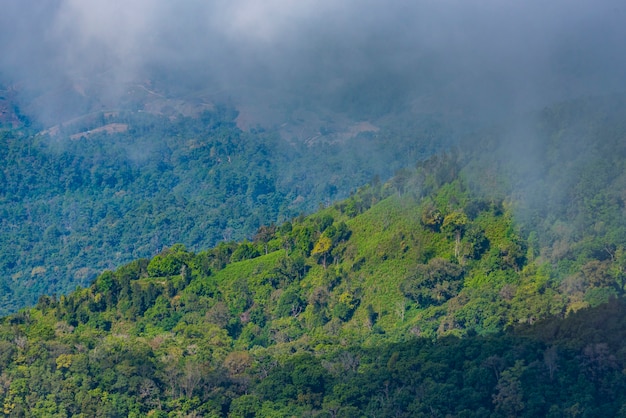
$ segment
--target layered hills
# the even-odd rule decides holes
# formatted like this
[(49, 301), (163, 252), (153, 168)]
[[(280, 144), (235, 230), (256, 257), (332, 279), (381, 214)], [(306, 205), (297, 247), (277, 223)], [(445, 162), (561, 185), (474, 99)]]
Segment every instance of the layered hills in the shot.
[(0, 21), (0, 375), (0, 412), (10, 417), (474, 417), (565, 417), (626, 416), (625, 300), (626, 276), (626, 101), (624, 79), (624, 7), (618, 2), (356, 2), (212, 2), (26, 0), (4, 3)]
[[(626, 270), (623, 189), (623, 133), (618, 122), (619, 97), (565, 103), (542, 111), (536, 131), (543, 136), (525, 146), (544, 159), (523, 159), (517, 146), (502, 147), (491, 142), (497, 131), (482, 135), (473, 148), (438, 154), (396, 174), (389, 182), (375, 181), (314, 214), (260, 226), (249, 240), (223, 242), (212, 248), (192, 252), (181, 243), (99, 275), (93, 283), (66, 295), (41, 297), (37, 305), (1, 320), (3, 400), (5, 414), (15, 416), (359, 416), (519, 416), (620, 415), (624, 407), (623, 293)], [(511, 153), (519, 158), (506, 164), (499, 158)]]
[(199, 114), (117, 111), (95, 112), (45, 129), (25, 126), (0, 130), (0, 142), (3, 147), (0, 198), (1, 223), (0, 245), (3, 256), (0, 265), (0, 311), (7, 313), (34, 302), (40, 294), (66, 293), (79, 285), (86, 286), (100, 271), (117, 267), (136, 258), (153, 256), (167, 246), (181, 242), (193, 251), (208, 248), (220, 242), (250, 238), (260, 226), (283, 221), (344, 197), (376, 176), (387, 178), (396, 170), (413, 163), (450, 142), (450, 131), (434, 118), (427, 118), (411, 124), (410, 139), (388, 124), (375, 128), (364, 123), (344, 131), (330, 125), (316, 124), (317, 139), (289, 137), (279, 129), (252, 128), (245, 131), (237, 126), (240, 113), (229, 106), (216, 106), (209, 109), (196, 108)]

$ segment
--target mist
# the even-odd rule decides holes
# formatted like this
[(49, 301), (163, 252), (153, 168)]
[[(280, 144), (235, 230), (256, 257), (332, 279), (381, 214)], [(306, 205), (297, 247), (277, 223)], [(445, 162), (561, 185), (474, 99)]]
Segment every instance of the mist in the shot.
[(95, 99), (101, 107), (113, 106), (123, 98), (130, 83), (156, 83), (163, 93), (173, 96), (197, 92), (242, 103), (313, 101), (335, 112), (345, 111), (346, 103), (381, 101), (387, 104), (363, 119), (402, 109), (482, 116), (527, 109), (565, 98), (624, 90), (626, 8), (620, 2), (564, 1), (543, 2), (463, 1), (328, 1), (206, 1), (192, 0), (177, 3), (161, 0), (105, 1), (55, 0), (6, 1), (0, 21), (0, 37), (3, 47), (0, 69), (3, 84), (19, 89), (25, 112), (49, 125), (66, 116), (58, 110), (59, 92), (72, 90), (76, 98), (62, 101), (66, 108), (92, 106)]

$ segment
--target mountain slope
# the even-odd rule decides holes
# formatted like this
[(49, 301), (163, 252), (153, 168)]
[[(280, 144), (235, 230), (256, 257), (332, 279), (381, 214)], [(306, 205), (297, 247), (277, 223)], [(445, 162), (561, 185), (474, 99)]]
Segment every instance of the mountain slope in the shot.
[[(34, 302), (40, 294), (67, 293), (78, 285), (86, 285), (105, 269), (112, 269), (136, 258), (153, 256), (163, 248), (179, 242), (194, 250), (208, 248), (223, 240), (239, 240), (252, 236), (261, 225), (285, 220), (346, 195), (375, 176), (388, 177), (397, 169), (431, 153), (445, 142), (446, 131), (427, 121), (408, 141), (388, 130), (362, 133), (348, 140), (310, 143), (284, 141), (275, 130), (245, 132), (236, 127), (237, 111), (218, 106), (195, 117), (168, 117), (136, 112), (100, 112), (44, 132), (35, 133), (25, 128), (0, 131), (1, 162), (0, 179), (0, 312), (7, 313)], [(398, 146), (387, 147), (392, 135)]]
[[(576, 255), (581, 268), (570, 262), (538, 256), (545, 249), (515, 224), (512, 204), (474, 193), (467, 185), (465, 168), (454, 156), (439, 156), (402, 173), (387, 183), (372, 183), (349, 198), (308, 217), (299, 217), (278, 226), (260, 228), (252, 242), (228, 243), (194, 254), (177, 244), (149, 260), (144, 258), (99, 276), (91, 286), (60, 297), (41, 297), (37, 306), (4, 319), (0, 328), (2, 338), (3, 402), (6, 415), (60, 416), (64, 414), (158, 416), (199, 415), (234, 416), (310, 414), (356, 416), (363, 413), (387, 416), (417, 416), (435, 413), (458, 415), (536, 415), (584, 413), (616, 415), (622, 407), (623, 367), (620, 313), (624, 302), (610, 299), (624, 291), (618, 277), (624, 272), (621, 257), (599, 259), (587, 251)], [(576, 333), (588, 323), (605, 324), (592, 333)], [(524, 326), (516, 333), (501, 333), (505, 328)], [(608, 322), (598, 318), (616, 317)]]

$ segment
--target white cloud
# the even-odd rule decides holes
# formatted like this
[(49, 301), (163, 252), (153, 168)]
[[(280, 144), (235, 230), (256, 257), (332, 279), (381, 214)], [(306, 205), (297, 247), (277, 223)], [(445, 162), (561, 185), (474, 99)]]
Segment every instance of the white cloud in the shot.
[[(479, 85), (483, 94), (542, 95), (548, 86), (568, 90), (582, 90), (604, 83), (610, 88), (621, 88), (619, 72), (624, 66), (625, 7), (616, 0), (593, 2), (589, 0), (520, 1), (506, 0), (299, 0), (189, 0), (178, 2), (166, 0), (8, 0), (0, 17), (0, 35), (4, 51), (0, 63), (0, 73), (42, 84), (60, 77), (88, 77), (96, 71), (110, 71), (111, 79), (122, 81), (142, 76), (143, 71), (156, 64), (163, 70), (188, 83), (210, 80), (229, 84), (274, 83), (284, 89), (309, 83), (335, 85), (359, 79), (366, 83), (369, 78), (384, 77), (439, 76), (437, 82), (448, 88), (462, 86), (472, 91)], [(424, 84), (421, 78), (412, 84)]]

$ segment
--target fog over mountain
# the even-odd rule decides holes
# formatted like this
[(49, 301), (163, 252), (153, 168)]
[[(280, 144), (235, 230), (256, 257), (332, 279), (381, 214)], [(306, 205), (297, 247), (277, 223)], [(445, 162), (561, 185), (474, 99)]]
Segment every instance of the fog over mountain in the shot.
[[(316, 1), (188, 1), (175, 3), (162, 0), (103, 1), (57, 0), (8, 0), (0, 18), (1, 59), (0, 70), (4, 84), (18, 90), (26, 112), (50, 125), (67, 116), (55, 108), (59, 92), (69, 88), (87, 100), (79, 106), (93, 106), (94, 97), (107, 107), (124, 97), (129, 83), (156, 83), (162, 94), (176, 95), (200, 91), (244, 103), (272, 101), (316, 100), (336, 111), (343, 111), (347, 103), (379, 101), (396, 106), (410, 105), (415, 110), (433, 109), (491, 114), (497, 110), (522, 110), (562, 98), (624, 90), (626, 6), (616, 1), (593, 2), (589, 0), (540, 2), (464, 1)], [(76, 101), (67, 100), (67, 108), (77, 106)]]

